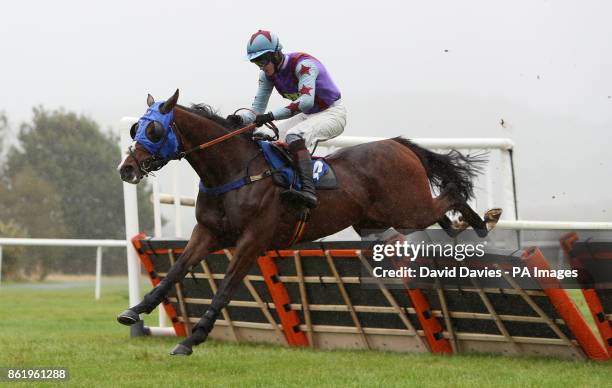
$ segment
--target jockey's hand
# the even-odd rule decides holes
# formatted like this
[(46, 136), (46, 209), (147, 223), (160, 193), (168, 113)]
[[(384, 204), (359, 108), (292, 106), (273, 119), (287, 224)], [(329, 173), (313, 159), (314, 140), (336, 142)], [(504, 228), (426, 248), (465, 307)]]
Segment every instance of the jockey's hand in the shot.
[(254, 122), (258, 128), (265, 124), (274, 121), (274, 117), (272, 112), (267, 112), (269, 113), (261, 114), (257, 115)]
[(274, 140), (273, 133), (271, 134), (272, 131), (267, 128), (259, 128), (254, 131), (252, 135), (252, 140), (255, 141), (261, 141), (259, 140), (268, 141), (272, 141)]
[(233, 114), (226, 116), (226, 120), (231, 123), (231, 125), (236, 127), (244, 125), (244, 123), (242, 117), (239, 115)]

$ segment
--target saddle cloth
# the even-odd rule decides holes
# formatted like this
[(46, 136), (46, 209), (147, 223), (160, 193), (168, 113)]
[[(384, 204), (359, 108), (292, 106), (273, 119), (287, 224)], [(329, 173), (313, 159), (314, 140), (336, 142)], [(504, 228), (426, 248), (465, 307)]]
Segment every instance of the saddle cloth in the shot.
[[(272, 177), (276, 184), (285, 188), (293, 187), (294, 189), (301, 190), (302, 183), (298, 175), (292, 165), (291, 157), (285, 149), (274, 143), (267, 141), (257, 141), (267, 162), (273, 170)], [(313, 160), (313, 180), (317, 189), (333, 189), (337, 188), (337, 182), (335, 173), (330, 165), (322, 158), (315, 158)]]

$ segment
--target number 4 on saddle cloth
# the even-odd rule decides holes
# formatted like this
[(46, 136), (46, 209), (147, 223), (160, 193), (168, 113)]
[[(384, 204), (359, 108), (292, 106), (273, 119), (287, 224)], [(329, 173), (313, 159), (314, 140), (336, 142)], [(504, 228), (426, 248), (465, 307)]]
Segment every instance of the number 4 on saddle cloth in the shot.
[[(199, 190), (204, 193), (215, 196), (221, 195), (229, 191), (237, 189), (243, 186), (264, 178), (268, 176), (272, 176), (274, 183), (285, 188), (292, 188), (297, 190), (301, 190), (302, 184), (298, 174), (293, 170), (291, 157), (285, 148), (278, 144), (266, 141), (257, 141), (264, 156), (264, 157), (271, 169), (258, 177), (246, 176), (234, 181), (229, 182), (223, 185), (211, 188), (205, 186), (203, 181), (200, 181)], [(313, 157), (313, 180), (317, 189), (337, 189), (337, 184), (336, 176), (332, 168), (323, 158)]]
[[(276, 184), (285, 188), (293, 187), (294, 189), (301, 190), (302, 183), (298, 175), (293, 168), (291, 157), (285, 148), (276, 143), (265, 141), (257, 141), (267, 162), (273, 170), (272, 175), (273, 179)], [(322, 158), (313, 157), (313, 180), (317, 189), (333, 189), (337, 188), (336, 176), (330, 165)]]

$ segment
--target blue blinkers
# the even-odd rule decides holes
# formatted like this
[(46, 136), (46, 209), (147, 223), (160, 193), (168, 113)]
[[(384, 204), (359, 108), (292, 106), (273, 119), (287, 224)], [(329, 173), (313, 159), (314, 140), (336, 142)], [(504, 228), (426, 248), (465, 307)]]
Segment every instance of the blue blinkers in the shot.
[[(179, 144), (175, 134), (170, 127), (173, 120), (173, 110), (166, 114), (162, 114), (159, 110), (164, 101), (160, 101), (152, 104), (138, 122), (138, 126), (134, 140), (139, 143), (150, 153), (156, 157), (166, 159), (170, 158), (178, 153)], [(146, 129), (149, 124), (156, 121), (162, 125), (165, 132), (159, 141), (155, 142), (148, 138), (146, 133)]]

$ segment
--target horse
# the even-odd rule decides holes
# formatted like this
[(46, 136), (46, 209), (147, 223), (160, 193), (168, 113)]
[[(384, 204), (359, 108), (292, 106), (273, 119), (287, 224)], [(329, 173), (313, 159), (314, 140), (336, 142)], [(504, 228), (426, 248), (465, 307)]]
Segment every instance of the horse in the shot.
[[(261, 253), (268, 250), (289, 248), (294, 241), (296, 226), (303, 220), (304, 210), (282, 199), (282, 189), (263, 174), (270, 169), (257, 144), (247, 130), (235, 136), (236, 128), (206, 105), (178, 106), (179, 89), (166, 102), (156, 102), (150, 94), (147, 98), (148, 112), (132, 129), (131, 134), (136, 140), (118, 167), (122, 181), (134, 184), (153, 171), (163, 167), (169, 160), (185, 158), (206, 186), (219, 186), (241, 177), (250, 178), (250, 182), (220, 195), (213, 195), (201, 190), (197, 197), (195, 213), (197, 222), (184, 251), (169, 270), (166, 277), (144, 297), (142, 301), (119, 314), (116, 319), (125, 326), (137, 323), (142, 313), (150, 313), (166, 296), (173, 285), (184, 278), (190, 269), (214, 251), (235, 247), (234, 255), (208, 309), (194, 327), (190, 336), (176, 345), (170, 355), (191, 355), (194, 347), (206, 340), (220, 312), (228, 305), (233, 294)], [(360, 235), (364, 230), (395, 228), (419, 230), (437, 223), (451, 236), (455, 236), (470, 224), (481, 238), (496, 225), (502, 209), (491, 209), (481, 218), (467, 203), (473, 196), (473, 181), (487, 160), (477, 156), (466, 156), (454, 150), (446, 154), (429, 151), (400, 136), (340, 149), (324, 158), (336, 174), (338, 188), (318, 191), (319, 206), (310, 210), (308, 224), (302, 226), (301, 242), (313, 241), (352, 226)], [(462, 214), (462, 221), (454, 224), (446, 214), (449, 210)], [(435, 198), (432, 194), (432, 186), (441, 193)], [(213, 143), (210, 147), (200, 146)]]

